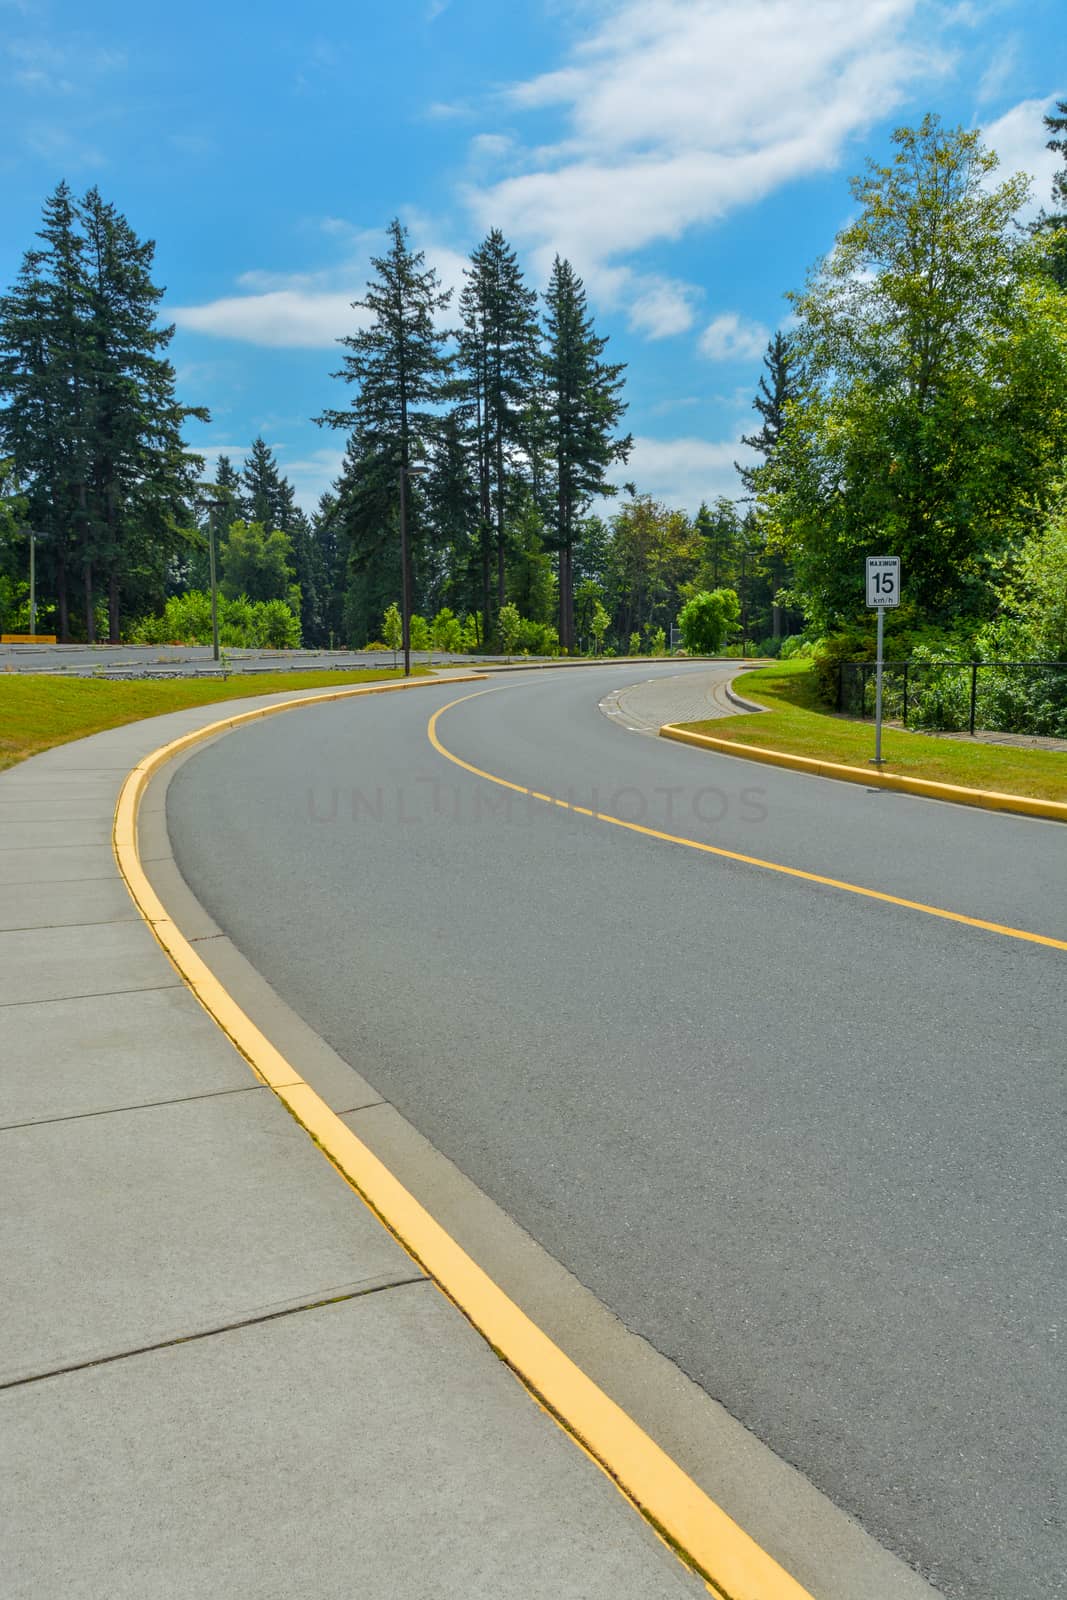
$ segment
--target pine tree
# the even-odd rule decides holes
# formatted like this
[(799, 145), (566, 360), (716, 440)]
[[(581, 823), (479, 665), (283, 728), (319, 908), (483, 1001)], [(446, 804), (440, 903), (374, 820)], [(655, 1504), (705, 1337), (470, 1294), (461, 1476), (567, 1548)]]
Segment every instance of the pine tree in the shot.
[(320, 646), (328, 640), (322, 609), (323, 575), (319, 555), (308, 519), (297, 504), (292, 484), (281, 472), (274, 454), (261, 436), (257, 436), (243, 465), (239, 480), (239, 505), (244, 520), (260, 524), (269, 531), (279, 530), (289, 536), (295, 582), (300, 592), (300, 612), (302, 639), (306, 646)]
[(459, 412), (454, 410), (445, 419), (434, 452), (432, 470), (425, 480), (426, 499), (434, 546), (440, 554), (443, 580), (442, 599), (455, 611), (460, 613), (484, 611), (484, 592), (480, 579), (482, 546), (477, 536), (480, 506), (479, 487), (473, 475)]
[(53, 535), (45, 544), (57, 601), (60, 637), (70, 638), (68, 580), (80, 568), (85, 599), (86, 638), (95, 640), (96, 579), (106, 580), (111, 638), (118, 639), (121, 590), (162, 597), (169, 558), (192, 538), (188, 505), (200, 460), (186, 451), (180, 429), (190, 414), (208, 420), (204, 409), (179, 406), (174, 395), (174, 371), (163, 355), (174, 329), (156, 327), (156, 308), (162, 295), (149, 276), (155, 245), (139, 241), (127, 221), (92, 188), (79, 205), (63, 183), (45, 203), (40, 247), (27, 253), (14, 292), (0, 301), (0, 391), (9, 402), (0, 413), (0, 446), (10, 451), (26, 491), (33, 523)]
[(44, 246), (26, 252), (13, 292), (0, 299), (0, 391), (8, 402), (0, 412), (0, 452), (11, 456), (17, 478), (25, 487), (31, 524), (50, 535), (43, 545), (42, 579), (55, 585), (61, 641), (70, 640), (68, 576), (75, 564), (75, 529), (84, 507), (89, 468), (86, 408), (87, 347), (84, 333), (87, 314), (83, 243), (76, 229), (75, 201), (68, 185), (62, 182), (45, 203), (39, 236)]
[[(796, 397), (798, 390), (795, 355), (789, 337), (777, 330), (768, 344), (763, 360), (766, 371), (761, 375), (753, 406), (762, 418), (762, 425), (756, 433), (742, 436), (741, 442), (756, 450), (768, 461), (773, 454), (785, 425), (787, 404)], [(747, 468), (734, 463), (750, 496), (756, 492), (756, 468)]]
[(460, 300), (463, 326), (460, 337), (460, 357), (466, 367), (477, 427), (477, 450), (485, 520), (492, 520), (496, 560), (496, 604), (499, 609), (506, 601), (506, 528), (510, 478), (517, 452), (526, 444), (526, 422), (537, 365), (539, 341), (536, 291), (526, 287), (515, 253), (496, 228), (473, 253)]
[(696, 580), (699, 589), (714, 590), (733, 582), (740, 531), (740, 523), (735, 504), (724, 496), (718, 496), (712, 511), (704, 501), (700, 505), (693, 527), (700, 544), (702, 553), (701, 568)]
[(329, 491), (322, 494), (311, 521), (311, 536), (316, 552), (316, 568), (320, 575), (319, 608), (322, 642), (332, 648), (343, 636), (345, 581), (347, 550), (341, 522), (337, 494)]
[(257, 436), (244, 462), (240, 475), (240, 510), (244, 520), (257, 522), (266, 528), (288, 532), (287, 523), (296, 507), (291, 487), (281, 474), (274, 454), (261, 436)]
[[(449, 306), (452, 291), (442, 291), (436, 271), (425, 267), (424, 253), (410, 251), (405, 227), (396, 219), (389, 225), (390, 248), (386, 256), (371, 259), (377, 277), (368, 284), (365, 298), (353, 305), (372, 314), (370, 326), (340, 340), (346, 351), (341, 370), (333, 375), (358, 387), (349, 409), (325, 411), (317, 420), (320, 424), (351, 430), (349, 461), (341, 480), (348, 483), (341, 495), (343, 515), (373, 499), (398, 504), (400, 473), (425, 457), (442, 424), (437, 408), (446, 396), (451, 363), (444, 349), (449, 334), (437, 327), (435, 317)], [(364, 543), (372, 531), (361, 515), (351, 534), (366, 561), (374, 554)], [(418, 542), (418, 495), (409, 486), (409, 527), (414, 545)], [(395, 518), (378, 516), (376, 527), (378, 542)], [(393, 594), (380, 605), (376, 597), (371, 610), (376, 619)], [(410, 570), (400, 577), (410, 601)]]
[[(761, 375), (753, 406), (762, 418), (762, 426), (755, 434), (742, 436), (742, 442), (759, 452), (764, 458), (761, 466), (747, 467), (734, 463), (750, 499), (758, 496), (762, 471), (773, 461), (785, 428), (788, 405), (798, 398), (800, 386), (796, 350), (790, 339), (778, 330), (769, 343), (764, 358), (765, 372)], [(748, 516), (745, 525), (744, 555), (763, 560), (762, 572), (770, 589), (770, 618), (773, 638), (781, 638), (783, 624), (783, 607), (776, 596), (792, 582), (792, 568), (779, 551), (766, 549), (767, 541), (755, 518)], [(746, 637), (748, 612), (746, 607), (745, 614)]]
[(623, 364), (603, 364), (600, 359), (608, 339), (595, 334), (583, 284), (568, 261), (556, 257), (546, 297), (545, 409), (554, 489), (553, 544), (558, 553), (559, 572), (560, 644), (569, 651), (574, 645), (574, 617), (573, 548), (580, 514), (594, 497), (615, 494), (605, 475), (613, 463), (626, 460), (632, 445), (632, 437), (614, 437), (614, 431), (627, 406), (621, 400)]
[[(175, 399), (175, 371), (164, 355), (175, 328), (156, 326), (156, 309), (165, 292), (150, 279), (155, 242), (139, 240), (126, 219), (93, 188), (80, 204), (79, 215), (84, 228), (88, 272), (89, 428), (92, 465), (87, 530), (107, 588), (110, 641), (120, 640), (120, 589), (148, 586), (155, 596), (161, 595), (168, 557), (190, 539), (188, 504), (203, 460), (186, 453), (181, 430), (189, 415), (208, 421), (207, 410), (183, 406)], [(92, 628), (92, 569), (88, 552), (85, 568), (87, 631)]]

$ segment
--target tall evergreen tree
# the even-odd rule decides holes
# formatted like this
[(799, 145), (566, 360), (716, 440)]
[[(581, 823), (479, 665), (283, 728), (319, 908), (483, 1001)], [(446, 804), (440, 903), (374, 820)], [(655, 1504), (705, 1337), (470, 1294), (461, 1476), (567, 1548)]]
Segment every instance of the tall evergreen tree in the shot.
[(260, 524), (267, 531), (279, 530), (289, 536), (291, 548), (291, 560), (296, 584), (299, 589), (302, 639), (305, 646), (320, 646), (328, 641), (323, 617), (321, 594), (323, 579), (319, 555), (308, 519), (297, 505), (293, 486), (280, 470), (273, 452), (261, 436), (256, 436), (240, 474), (239, 504), (244, 520)]
[(433, 540), (442, 557), (444, 602), (457, 613), (476, 613), (481, 609), (484, 623), (484, 585), (482, 581), (482, 546), (478, 536), (480, 508), (479, 486), (473, 474), (458, 411), (452, 411), (445, 419), (434, 452), (432, 469), (425, 481), (427, 507), (433, 529)]
[[(346, 508), (365, 503), (369, 476), (377, 498), (386, 492), (391, 481), (391, 504), (399, 502), (399, 474), (424, 457), (441, 428), (440, 404), (445, 397), (451, 364), (444, 348), (449, 335), (437, 325), (436, 316), (450, 305), (451, 291), (442, 291), (436, 271), (426, 267), (424, 253), (410, 250), (405, 227), (396, 219), (388, 227), (390, 246), (387, 255), (371, 259), (377, 277), (368, 284), (365, 298), (353, 304), (371, 315), (370, 325), (340, 340), (346, 351), (341, 370), (335, 375), (358, 389), (348, 409), (326, 411), (317, 419), (321, 424), (351, 430), (350, 461), (359, 466), (358, 479), (341, 499)], [(409, 532), (418, 542), (418, 497), (409, 486)], [(390, 517), (377, 520), (377, 538), (387, 537), (396, 520)], [(363, 541), (369, 530), (364, 523), (355, 539), (368, 558)], [(401, 584), (410, 588), (410, 575), (400, 574)]]
[[(175, 328), (156, 326), (157, 307), (165, 292), (151, 281), (154, 241), (140, 241), (125, 218), (93, 188), (78, 208), (84, 231), (88, 271), (89, 427), (92, 458), (89, 515), (85, 518), (102, 580), (106, 582), (110, 641), (120, 640), (120, 590), (161, 595), (169, 556), (192, 539), (190, 502), (202, 460), (187, 453), (181, 431), (189, 415), (208, 421), (208, 411), (181, 405), (175, 397), (175, 370), (164, 355)], [(88, 551), (85, 566), (87, 632), (91, 635), (93, 610), (92, 568)]]
[(0, 411), (0, 447), (9, 450), (26, 490), (33, 524), (49, 532), (46, 578), (54, 581), (61, 638), (70, 637), (69, 582), (79, 569), (85, 598), (85, 636), (94, 640), (97, 580), (106, 583), (110, 637), (118, 639), (121, 590), (161, 597), (169, 556), (191, 537), (188, 503), (200, 461), (186, 451), (180, 431), (190, 414), (207, 420), (206, 410), (179, 406), (174, 394), (174, 371), (164, 354), (174, 329), (156, 326), (156, 310), (163, 293), (150, 279), (154, 244), (138, 240), (127, 221), (92, 188), (79, 205), (66, 184), (60, 184), (45, 205), (39, 246), (27, 253), (13, 293), (0, 300), (0, 392), (8, 402)]
[(539, 338), (536, 291), (526, 287), (517, 258), (498, 229), (493, 229), (473, 254), (459, 302), (462, 316), (459, 354), (468, 372), (477, 428), (477, 450), (483, 494), (483, 513), (492, 519), (496, 561), (496, 606), (502, 607), (506, 599), (506, 524), (509, 505), (509, 483), (517, 453), (526, 443), (526, 423), (538, 360)]
[(615, 429), (626, 408), (621, 398), (624, 364), (605, 364), (600, 359), (608, 340), (595, 334), (582, 281), (568, 261), (556, 257), (546, 297), (545, 405), (554, 493), (552, 542), (559, 555), (560, 644), (569, 651), (574, 645), (574, 542), (580, 516), (593, 498), (616, 493), (606, 474), (613, 463), (627, 460), (633, 438), (615, 436)]
[(320, 575), (319, 601), (322, 643), (331, 647), (343, 637), (344, 602), (347, 547), (342, 528), (337, 494), (327, 491), (321, 495), (311, 521), (311, 534), (317, 554), (317, 569)]
[(89, 469), (88, 429), (86, 411), (88, 353), (85, 332), (87, 313), (83, 242), (78, 232), (74, 198), (68, 185), (62, 182), (45, 202), (39, 236), (42, 243), (25, 254), (14, 289), (0, 300), (0, 391), (7, 403), (0, 411), (0, 451), (11, 457), (17, 478), (25, 487), (31, 524), (50, 535), (42, 548), (46, 569), (40, 576), (54, 584), (61, 640), (70, 639), (70, 600), (68, 584), (76, 562), (75, 541), (84, 506)]
[[(787, 404), (798, 395), (795, 351), (790, 339), (779, 330), (769, 342), (763, 360), (765, 371), (761, 375), (753, 406), (762, 418), (762, 425), (754, 434), (742, 436), (741, 442), (759, 452), (766, 462), (772, 457), (785, 425)], [(749, 495), (756, 493), (757, 482), (754, 475), (759, 469), (735, 464)]]

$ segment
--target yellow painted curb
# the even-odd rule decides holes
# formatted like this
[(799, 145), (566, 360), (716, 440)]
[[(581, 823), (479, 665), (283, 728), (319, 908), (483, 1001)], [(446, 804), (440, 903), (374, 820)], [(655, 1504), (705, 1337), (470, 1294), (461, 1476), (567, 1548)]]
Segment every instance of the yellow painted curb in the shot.
[[(549, 1411), (609, 1475), (628, 1498), (723, 1600), (812, 1600), (812, 1596), (727, 1515), (720, 1507), (501, 1290), (302, 1078), (241, 1009), (168, 916), (141, 866), (137, 840), (137, 810), (150, 779), (168, 761), (203, 740), (266, 715), (354, 695), (419, 687), (442, 680), (418, 680), (412, 683), (359, 687), (282, 702), (208, 725), (155, 750), (128, 774), (119, 797), (114, 824), (114, 849), (119, 869), (141, 913), (189, 988), (250, 1064), (377, 1216)], [(449, 682), (483, 681), (478, 673)]]
[(878, 771), (873, 766), (868, 769), (833, 763), (722, 739), (690, 731), (678, 725), (668, 724), (660, 728), (660, 737), (721, 753), (819, 776), (992, 810), (1057, 821), (1067, 822), (1067, 803), (992, 791), (986, 791)]

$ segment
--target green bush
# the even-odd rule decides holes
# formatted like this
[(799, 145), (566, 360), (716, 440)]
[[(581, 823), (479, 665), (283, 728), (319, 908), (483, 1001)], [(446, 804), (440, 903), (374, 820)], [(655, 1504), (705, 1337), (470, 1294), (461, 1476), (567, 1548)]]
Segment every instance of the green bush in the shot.
[(632, 656), (637, 656), (641, 654), (641, 641), (639, 632), (634, 631), (629, 635), (628, 650), (628, 654)]
[(797, 634), (785, 638), (780, 641), (779, 656), (783, 660), (808, 657), (812, 655), (815, 645), (802, 634)]
[(516, 652), (539, 656), (552, 656), (557, 654), (559, 648), (558, 633), (552, 625), (520, 618), (513, 648)]
[(740, 616), (740, 604), (737, 594), (732, 589), (721, 588), (711, 591), (701, 591), (688, 600), (677, 618), (686, 650), (691, 655), (714, 655), (721, 651), (727, 636), (736, 625)]
[[(219, 643), (229, 648), (299, 648), (301, 641), (300, 619), (285, 601), (274, 600), (254, 602), (242, 595), (231, 600), (220, 594), (218, 598)], [(209, 593), (194, 590), (168, 599), (162, 615), (142, 618), (131, 628), (130, 643), (154, 645), (179, 644), (210, 644), (212, 640), (211, 602)]]
[(838, 695), (838, 668), (842, 662), (875, 660), (876, 644), (874, 637), (853, 631), (849, 631), (827, 636), (819, 641), (813, 653), (813, 669), (817, 695), (827, 705), (836, 706)]

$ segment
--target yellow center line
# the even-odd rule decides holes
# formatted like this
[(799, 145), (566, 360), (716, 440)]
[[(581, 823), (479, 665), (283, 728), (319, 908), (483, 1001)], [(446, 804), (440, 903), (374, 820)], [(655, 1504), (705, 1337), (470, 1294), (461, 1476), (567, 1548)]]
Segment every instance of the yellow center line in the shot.
[(1067, 941), (975, 917), (805, 870), (712, 845), (699, 840), (666, 832), (570, 802), (490, 773), (466, 761), (448, 749), (438, 737), (437, 724), (444, 713), (481, 695), (500, 691), (496, 689), (479, 691), (458, 698), (439, 708), (428, 720), (427, 735), (434, 749), (447, 760), (478, 778), (532, 799), (640, 835), (792, 878), (835, 889), (843, 892), (1032, 944), (1067, 951)]

